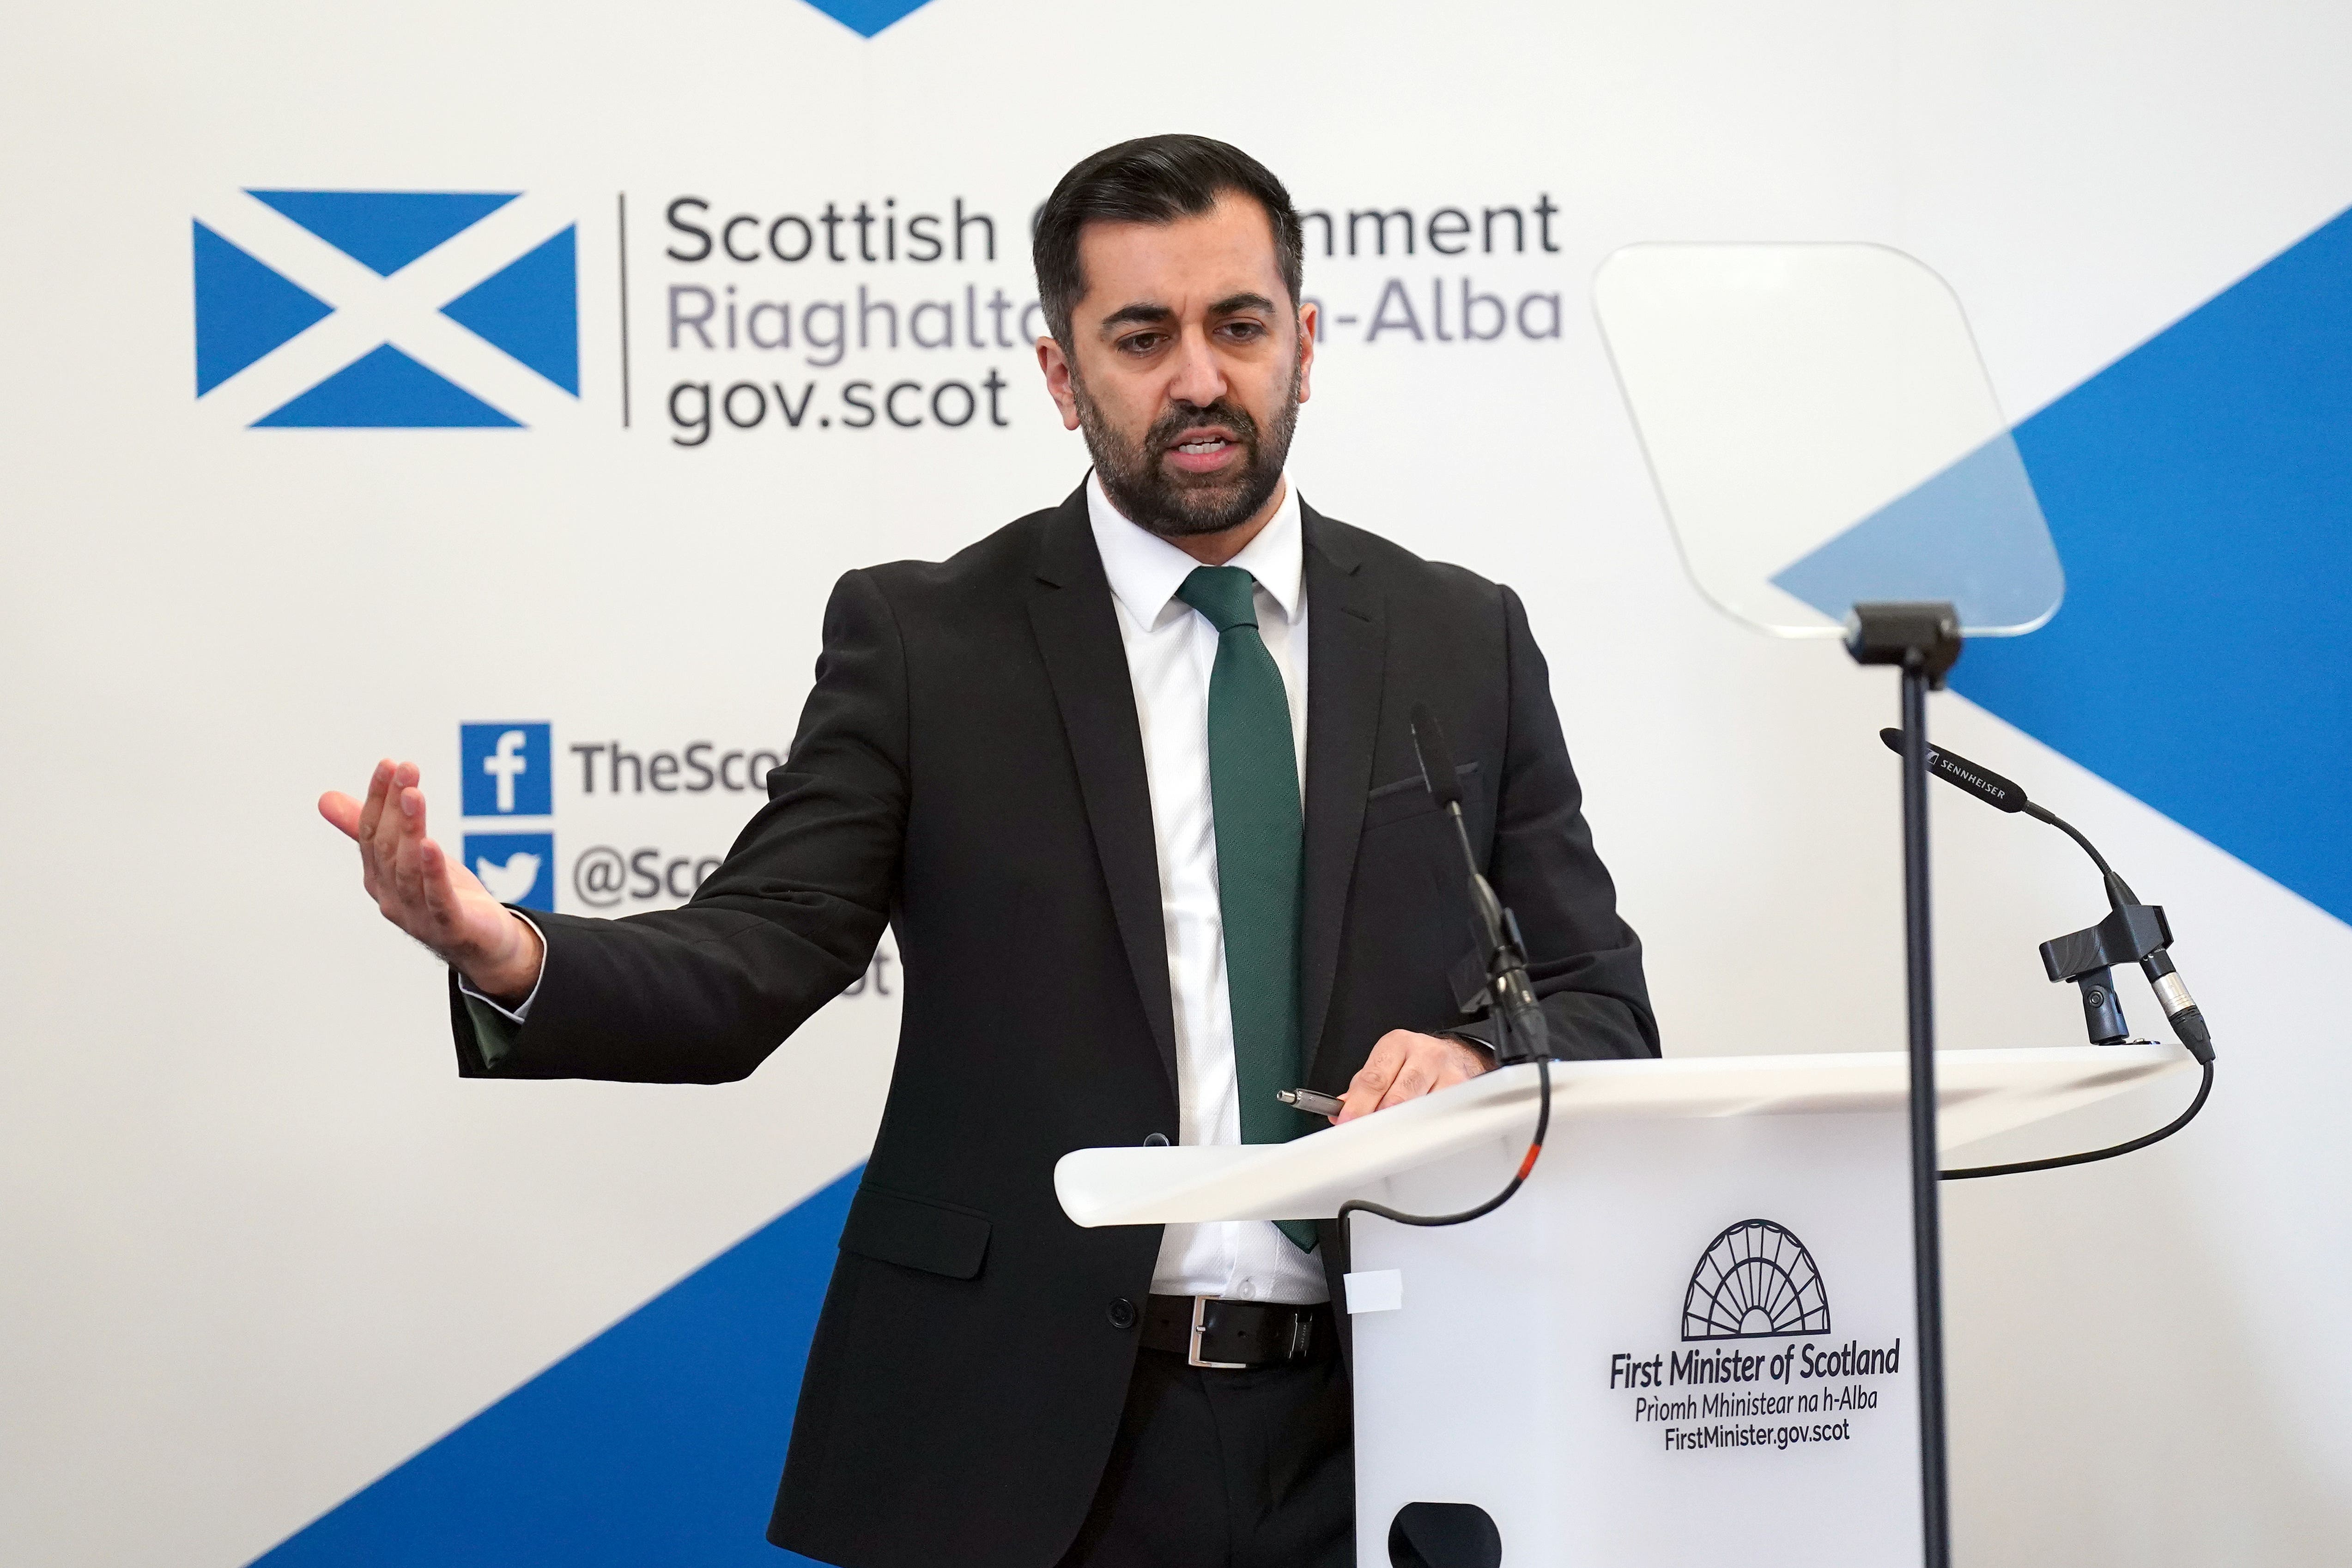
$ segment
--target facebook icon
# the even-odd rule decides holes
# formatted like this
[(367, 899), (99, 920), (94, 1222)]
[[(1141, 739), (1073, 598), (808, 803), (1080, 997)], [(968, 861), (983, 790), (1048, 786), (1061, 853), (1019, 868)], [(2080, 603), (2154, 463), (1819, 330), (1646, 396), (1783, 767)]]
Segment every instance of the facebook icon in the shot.
[(551, 725), (546, 722), (533, 723), (461, 723), (460, 747), (463, 814), (467, 817), (543, 816), (552, 813), (552, 774)]

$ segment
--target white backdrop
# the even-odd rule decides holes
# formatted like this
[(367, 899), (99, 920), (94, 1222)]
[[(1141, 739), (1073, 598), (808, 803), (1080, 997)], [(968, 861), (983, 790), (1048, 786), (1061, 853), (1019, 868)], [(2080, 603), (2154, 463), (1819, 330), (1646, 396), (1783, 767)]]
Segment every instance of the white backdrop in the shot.
[[(1332, 317), (1292, 473), (1319, 508), (1515, 584), (1527, 601), (1674, 1054), (1893, 1048), (1902, 1030), (1891, 685), (1828, 646), (1774, 644), (1718, 617), (1682, 579), (1584, 304), (1598, 259), (1638, 238), (1869, 238), (1922, 256), (1958, 288), (2012, 415), (2043, 406), (2335, 215), (2352, 195), (2351, 13), (2293, 1), (2044, 4), (1283, 5), (1229, 18), (1035, 0), (935, 0), (869, 39), (798, 0), (663, 7), (418, 5), (356, 11), (241, 0), (232, 7), (100, 5), (19, 17), (0, 75), (8, 375), (0, 379), (0, 709), (6, 887), (0, 928), (0, 1537), (13, 1563), (244, 1563), (856, 1164), (868, 1142), (890, 1062), (896, 973), (824, 1012), (748, 1083), (719, 1090), (457, 1082), (438, 968), (382, 925), (311, 800), (390, 752), (420, 759), (441, 830), (457, 834), (459, 724), (550, 723), (558, 904), (589, 847), (693, 858), (724, 850), (751, 796), (584, 791), (572, 745), (775, 749), (792, 734), (829, 584), (856, 564), (941, 554), (1069, 490), (1084, 469), (1021, 347), (998, 348), (987, 300), (1028, 301), (1027, 215), (1069, 162), (1122, 136), (1191, 128), (1249, 147), (1313, 210), (1411, 209), (1415, 254), (1308, 256), (1307, 287)], [(2081, 823), (2180, 930), (2179, 956), (2223, 1042), (2220, 1090), (2191, 1134), (2124, 1163), (1948, 1192), (1959, 1552), (1968, 1563), (2323, 1563), (2352, 1538), (2352, 1355), (2332, 1310), (2352, 1287), (2341, 1129), (2352, 1090), (2329, 981), (2352, 966), (2344, 923), (1958, 695), (1937, 700), (1937, 732)], [(336, 365), (300, 343), (195, 397), (192, 220), (321, 290), (368, 282), (247, 190), (522, 192), (444, 256), (466, 283), (568, 225), (577, 236), (578, 397), (456, 332), (444, 371), (527, 429), (247, 429)], [(2073, 1042), (2074, 999), (2042, 979), (2034, 945), (2099, 913), (2090, 874), (2056, 839), (1947, 796), (1936, 802), (1943, 1029), (1951, 1045)], [(725, 214), (986, 213), (996, 255), (936, 261), (677, 262), (663, 209), (688, 195)], [(733, 286), (738, 304), (794, 302), (793, 349), (670, 347), (669, 289)], [(807, 383), (831, 426), (678, 429), (677, 383)], [(982, 401), (961, 428), (851, 427), (853, 383), (963, 382)], [(1559, 335), (1437, 341), (1432, 287), (1457, 332), (1461, 280), (1508, 300), (1558, 295)], [(858, 290), (901, 309), (938, 298), (985, 347), (856, 346)], [(1432, 254), (1430, 215), (1514, 204), (1528, 216), (1526, 252)], [(2138, 1102), (2037, 1135), (2036, 1149), (2151, 1124), (2169, 1105)], [(619, 197), (628, 223), (629, 425), (622, 424)], [(845, 301), (849, 346), (810, 350), (808, 305)], [(1370, 329), (1394, 278), (1424, 332)]]

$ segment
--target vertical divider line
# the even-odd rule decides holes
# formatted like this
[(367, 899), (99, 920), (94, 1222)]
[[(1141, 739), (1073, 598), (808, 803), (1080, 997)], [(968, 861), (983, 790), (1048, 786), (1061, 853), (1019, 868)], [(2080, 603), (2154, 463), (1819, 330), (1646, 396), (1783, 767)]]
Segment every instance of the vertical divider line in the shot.
[(630, 385), (628, 286), (625, 193), (616, 193), (619, 277), (620, 368), (622, 422), (625, 430), (631, 425), (631, 389)]

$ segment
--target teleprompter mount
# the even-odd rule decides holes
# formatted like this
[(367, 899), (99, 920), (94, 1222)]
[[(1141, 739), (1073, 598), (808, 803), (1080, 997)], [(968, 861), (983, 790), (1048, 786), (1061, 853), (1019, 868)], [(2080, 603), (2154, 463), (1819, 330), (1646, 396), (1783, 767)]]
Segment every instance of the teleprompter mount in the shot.
[(1939, 1166), (1936, 1110), (1932, 960), (1928, 872), (1927, 695), (1941, 687), (1964, 647), (1960, 619), (1954, 603), (1940, 601), (1855, 602), (1846, 621), (1845, 648), (1861, 665), (1893, 665), (1900, 669), (1903, 757), (1901, 793), (1904, 850), (1911, 1176), (1918, 1349), (1923, 1521), (1928, 1568), (1947, 1568), (1950, 1561), (1945, 1366), (1940, 1281)]

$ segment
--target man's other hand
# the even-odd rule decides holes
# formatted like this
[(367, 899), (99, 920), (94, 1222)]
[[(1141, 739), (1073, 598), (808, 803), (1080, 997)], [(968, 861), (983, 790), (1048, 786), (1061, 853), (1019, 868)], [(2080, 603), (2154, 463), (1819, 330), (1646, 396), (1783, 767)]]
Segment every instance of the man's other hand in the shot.
[(439, 955), (483, 994), (510, 1006), (528, 997), (537, 983), (543, 957), (541, 942), (532, 926), (503, 906), (467, 869), (451, 859), (426, 833), (426, 809), (416, 765), (385, 759), (376, 765), (363, 803), (335, 790), (322, 795), (318, 803), (321, 816), (359, 845), (364, 887), (385, 918)]
[(1495, 1065), (1487, 1053), (1458, 1040), (1394, 1030), (1378, 1040), (1364, 1066), (1351, 1080), (1334, 1124), (1343, 1124), (1386, 1107), (1398, 1104), (1483, 1074)]

